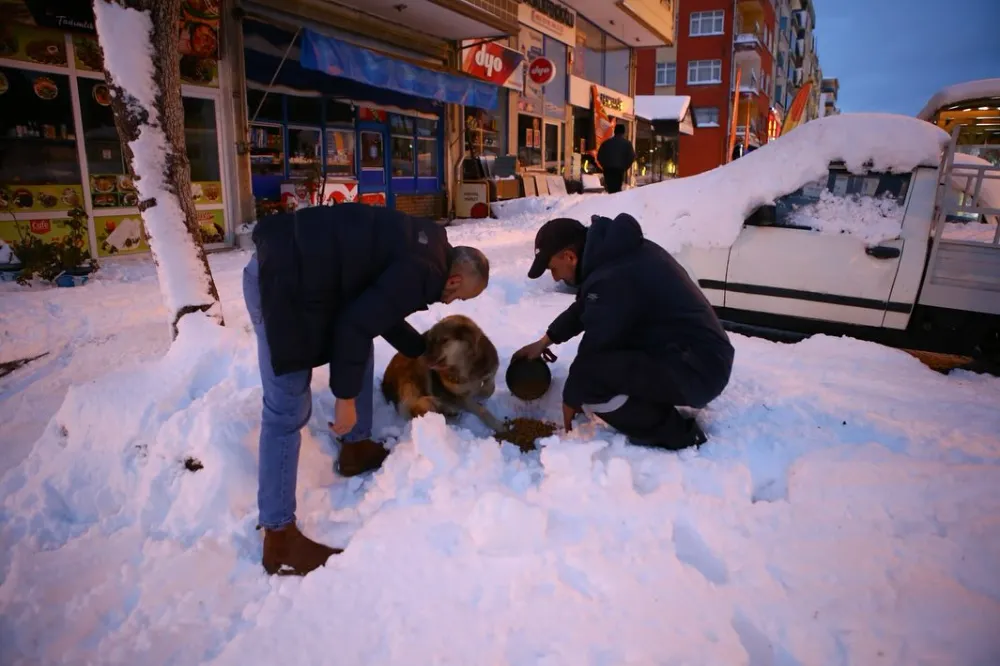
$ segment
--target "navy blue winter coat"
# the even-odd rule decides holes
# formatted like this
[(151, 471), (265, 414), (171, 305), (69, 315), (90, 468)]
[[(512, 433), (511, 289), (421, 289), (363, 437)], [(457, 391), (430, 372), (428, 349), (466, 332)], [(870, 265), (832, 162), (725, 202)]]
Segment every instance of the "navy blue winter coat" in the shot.
[[(721, 393), (729, 381), (734, 355), (734, 350), (710, 303), (688, 273), (666, 250), (644, 237), (640, 225), (631, 215), (622, 214), (613, 220), (595, 215), (588, 231), (579, 270), (579, 289), (573, 304), (553, 321), (546, 333), (553, 343), (559, 344), (583, 332), (577, 356), (578, 361), (606, 352), (628, 350), (643, 353), (657, 367), (669, 368), (669, 375), (650, 380), (626, 376), (608, 378), (610, 384), (628, 387), (636, 381), (662, 381), (663, 399), (681, 392), (688, 407), (703, 407)], [(580, 408), (587, 390), (571, 372), (564, 387), (564, 401), (568, 406)], [(644, 395), (656, 394), (661, 388), (645, 385), (640, 392)], [(679, 380), (680, 386), (668, 386), (672, 380)]]
[(330, 363), (330, 388), (338, 399), (358, 396), (373, 339), (380, 336), (402, 353), (413, 358), (425, 352), (423, 337), (404, 321), (407, 316), (440, 300), (447, 277), (451, 249), (445, 230), (431, 220), (420, 219), (393, 210), (359, 204), (310, 207), (296, 212), (261, 218), (252, 235), (257, 251), (263, 320), (274, 372), (277, 376)]

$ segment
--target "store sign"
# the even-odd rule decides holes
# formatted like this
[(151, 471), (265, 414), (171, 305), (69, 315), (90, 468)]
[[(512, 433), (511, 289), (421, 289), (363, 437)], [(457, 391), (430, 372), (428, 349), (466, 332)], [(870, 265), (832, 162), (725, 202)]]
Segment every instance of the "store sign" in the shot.
[(507, 48), (495, 42), (477, 43), (470, 40), (465, 42), (463, 46), (463, 52), (462, 71), (475, 77), (511, 89), (521, 91), (524, 86), (524, 71), (522, 65), (525, 59), (524, 55), (515, 50)]
[(60, 30), (96, 34), (95, 21), (92, 3), (75, 0), (25, 0), (25, 4), (30, 12), (36, 24), (40, 27), (55, 28)]
[(529, 79), (536, 85), (546, 85), (554, 79), (556, 74), (556, 67), (552, 60), (545, 57), (537, 57), (529, 63), (528, 70)]
[(583, 108), (593, 108), (593, 88), (597, 89), (597, 99), (604, 111), (610, 116), (631, 120), (634, 116), (634, 98), (614, 90), (594, 84), (577, 76), (570, 76), (569, 100), (571, 105)]
[(518, 19), (521, 23), (531, 27), (557, 40), (570, 46), (576, 46), (576, 12), (566, 6), (552, 0), (521, 0), (518, 9)]

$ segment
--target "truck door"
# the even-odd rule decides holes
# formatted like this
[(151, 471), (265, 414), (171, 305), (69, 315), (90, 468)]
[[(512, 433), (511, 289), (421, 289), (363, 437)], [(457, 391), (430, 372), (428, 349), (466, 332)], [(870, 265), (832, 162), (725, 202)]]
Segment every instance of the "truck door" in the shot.
[(875, 173), (857, 176), (834, 166), (825, 176), (776, 201), (773, 219), (764, 222), (748, 221), (730, 252), (726, 281), (725, 309), (867, 326), (882, 327), (885, 312), (902, 307), (908, 313), (912, 304), (895, 304), (889, 301), (904, 245), (901, 233), (911, 174)]

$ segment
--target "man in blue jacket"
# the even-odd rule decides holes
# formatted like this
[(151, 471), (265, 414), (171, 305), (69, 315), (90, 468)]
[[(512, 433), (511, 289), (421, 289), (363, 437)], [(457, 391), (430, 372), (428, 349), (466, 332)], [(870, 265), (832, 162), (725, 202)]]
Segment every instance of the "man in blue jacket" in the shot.
[(527, 276), (535, 280), (547, 269), (554, 279), (579, 288), (574, 302), (552, 322), (543, 338), (515, 352), (516, 357), (537, 358), (552, 344), (560, 344), (584, 333), (564, 387), (564, 425), (569, 431), (574, 416), (581, 411), (593, 412), (636, 444), (675, 450), (702, 444), (706, 437), (693, 419), (684, 418), (674, 406), (704, 407), (722, 393), (730, 378), (735, 352), (710, 303), (682, 266), (660, 246), (645, 238), (636, 219), (623, 213), (613, 220), (595, 215), (589, 229), (576, 220), (561, 218), (549, 221), (536, 233), (535, 258)]
[(378, 468), (388, 454), (382, 444), (371, 439), (373, 400), (373, 340), (380, 335), (403, 355), (415, 358), (425, 353), (425, 340), (404, 318), (435, 303), (476, 298), (488, 285), (489, 264), (482, 252), (470, 247), (451, 247), (444, 229), (435, 223), (388, 209), (355, 204), (306, 208), (298, 212), (265, 217), (259, 221), (252, 236), (257, 250), (243, 272), (244, 296), (258, 343), (258, 358), (263, 390), (258, 491), (259, 523), (265, 531), (263, 565), (268, 574), (284, 572), (302, 575), (322, 565), (335, 550), (304, 537), (296, 528), (296, 479), (302, 429), (312, 414), (311, 378), (313, 368), (329, 364), (331, 389), (335, 397), (333, 433), (342, 438), (337, 467), (342, 476), (352, 476)]

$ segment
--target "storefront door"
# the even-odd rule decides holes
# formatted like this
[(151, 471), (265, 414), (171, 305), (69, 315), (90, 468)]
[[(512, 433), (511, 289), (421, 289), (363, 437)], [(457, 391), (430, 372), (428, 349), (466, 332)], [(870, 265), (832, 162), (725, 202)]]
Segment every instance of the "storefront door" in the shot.
[(391, 167), (386, 149), (390, 141), (388, 124), (384, 122), (364, 121), (358, 123), (359, 141), (359, 201), (368, 205), (387, 206), (390, 200), (390, 180)]

